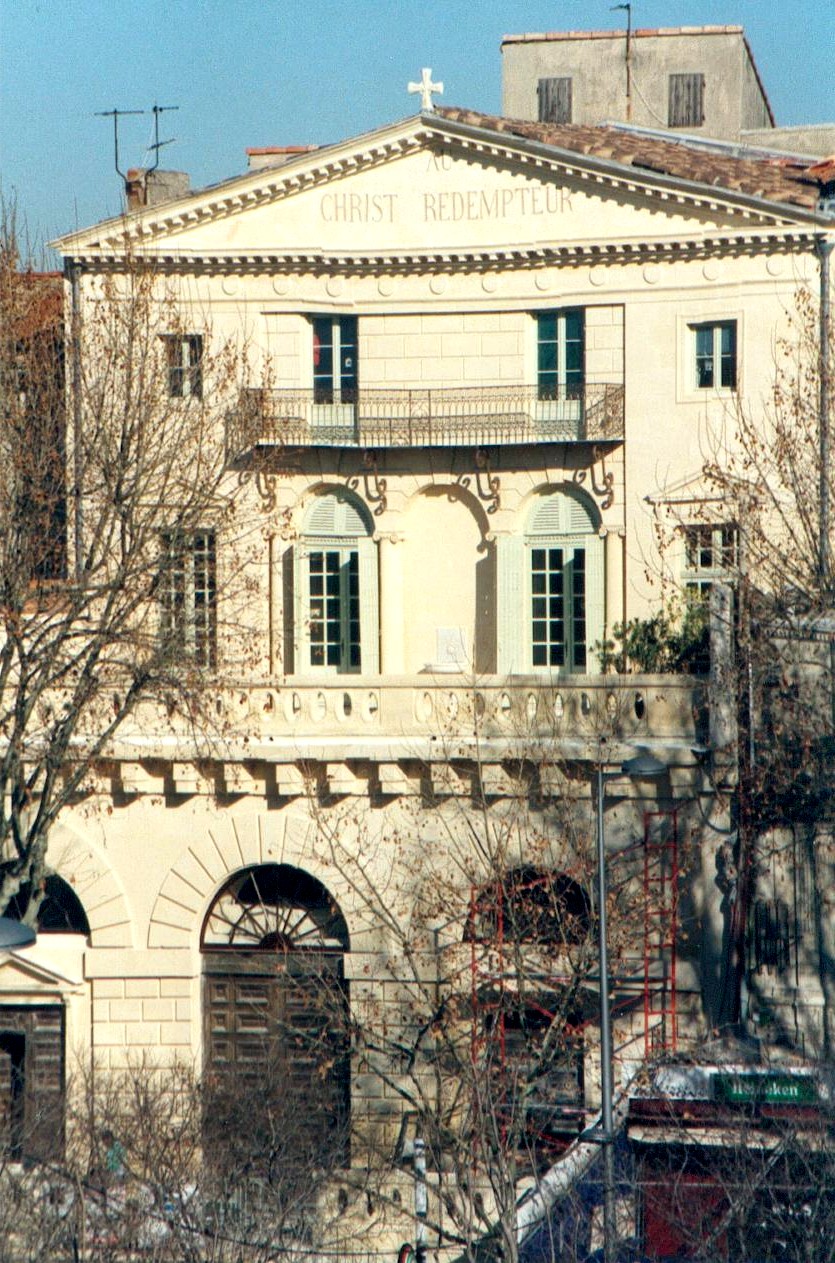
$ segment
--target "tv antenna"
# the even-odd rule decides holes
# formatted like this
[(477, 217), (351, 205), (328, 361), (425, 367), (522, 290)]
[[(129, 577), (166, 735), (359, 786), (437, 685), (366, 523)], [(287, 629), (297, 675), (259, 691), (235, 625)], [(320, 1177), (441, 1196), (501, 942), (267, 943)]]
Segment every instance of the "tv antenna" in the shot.
[[(127, 175), (120, 167), (119, 146), (119, 119), (124, 116), (135, 115), (143, 115), (149, 111), (143, 110), (123, 110), (115, 107), (111, 110), (95, 112), (97, 117), (113, 117), (114, 155), (114, 163), (116, 172), (122, 179), (126, 189), (128, 184)], [(151, 108), (150, 112), (154, 114), (154, 141), (149, 147), (155, 154), (153, 165), (147, 170), (154, 171), (159, 167), (159, 156), (161, 148), (173, 142), (176, 138), (170, 138), (160, 142), (159, 135), (159, 121), (161, 113), (178, 110), (180, 106), (160, 106), (155, 103)]]
[(150, 108), (154, 116), (155, 139), (153, 143), (150, 147), (155, 153), (154, 165), (149, 168), (149, 172), (156, 170), (159, 164), (159, 156), (161, 148), (174, 142), (176, 138), (172, 137), (162, 141), (159, 138), (159, 118), (162, 113), (180, 110), (178, 106), (160, 106), (156, 103)]
[(126, 174), (120, 169), (119, 162), (119, 154), (118, 121), (120, 117), (130, 115), (141, 115), (146, 112), (143, 110), (122, 110), (115, 108), (108, 111), (102, 111), (96, 112), (96, 117), (113, 117), (114, 141), (114, 161), (116, 171), (126, 185), (127, 181)]
[(620, 10), (626, 12), (627, 16), (625, 64), (626, 63), (626, 120), (631, 123), (632, 115), (631, 69), (632, 8), (632, 2), (628, 3), (618, 3), (611, 6), (611, 11)]

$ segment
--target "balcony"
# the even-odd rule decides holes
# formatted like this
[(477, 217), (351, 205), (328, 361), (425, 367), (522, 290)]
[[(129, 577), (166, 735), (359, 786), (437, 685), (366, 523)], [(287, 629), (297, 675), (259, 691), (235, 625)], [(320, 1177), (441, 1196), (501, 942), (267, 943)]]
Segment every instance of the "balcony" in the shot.
[(237, 408), (228, 417), (227, 446), (233, 459), (255, 449), (279, 447), (328, 447), (387, 448), (477, 446), (564, 442), (600, 442), (621, 440), (624, 435), (624, 385), (612, 383), (592, 383), (579, 387), (562, 387), (543, 398), (537, 386), (509, 385), (428, 389), (362, 389), (330, 399), (311, 389), (244, 389)]

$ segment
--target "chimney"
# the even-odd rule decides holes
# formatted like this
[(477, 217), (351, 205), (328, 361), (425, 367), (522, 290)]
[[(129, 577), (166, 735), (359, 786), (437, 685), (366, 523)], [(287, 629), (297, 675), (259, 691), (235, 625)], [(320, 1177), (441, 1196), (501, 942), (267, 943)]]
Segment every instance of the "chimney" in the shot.
[(281, 166), (294, 158), (319, 149), (317, 144), (309, 145), (273, 146), (257, 148), (247, 148), (248, 169), (252, 171)]
[(130, 212), (157, 205), (187, 195), (190, 190), (190, 181), (187, 173), (178, 171), (169, 171), (157, 169), (148, 170), (140, 169), (128, 169), (125, 185), (127, 208)]

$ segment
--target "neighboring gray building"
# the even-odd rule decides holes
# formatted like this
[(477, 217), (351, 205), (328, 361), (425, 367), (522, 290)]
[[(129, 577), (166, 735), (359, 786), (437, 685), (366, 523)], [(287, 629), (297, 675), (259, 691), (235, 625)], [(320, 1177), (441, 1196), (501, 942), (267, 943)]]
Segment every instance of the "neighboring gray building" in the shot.
[(503, 115), (511, 117), (561, 123), (597, 124), (605, 120), (630, 122), (643, 127), (676, 129), (726, 140), (738, 140), (744, 131), (770, 132), (776, 122), (742, 26), (733, 25), (633, 30), (628, 39), (626, 30), (507, 35), (503, 40)]

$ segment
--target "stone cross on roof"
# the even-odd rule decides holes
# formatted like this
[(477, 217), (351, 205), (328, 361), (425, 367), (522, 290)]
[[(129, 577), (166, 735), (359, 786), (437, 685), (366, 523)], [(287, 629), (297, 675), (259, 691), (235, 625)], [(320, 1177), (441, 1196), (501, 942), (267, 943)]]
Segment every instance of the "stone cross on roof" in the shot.
[(444, 88), (443, 82), (435, 83), (431, 81), (432, 72), (431, 68), (422, 68), (422, 77), (420, 83), (410, 82), (408, 88), (408, 93), (421, 93), (421, 109), (425, 111), (432, 111), (434, 107), (432, 99), (432, 93), (443, 94)]

